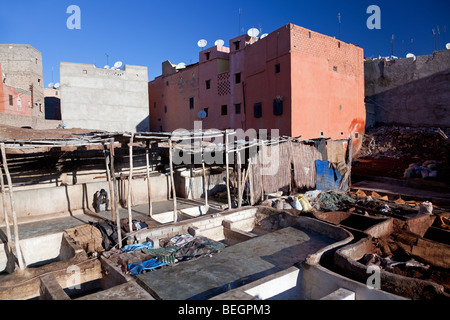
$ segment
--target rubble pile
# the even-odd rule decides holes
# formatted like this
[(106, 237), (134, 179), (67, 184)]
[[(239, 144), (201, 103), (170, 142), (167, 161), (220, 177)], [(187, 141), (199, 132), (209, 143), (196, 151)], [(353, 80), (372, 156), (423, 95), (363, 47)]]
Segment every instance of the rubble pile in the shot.
[(416, 128), (396, 126), (384, 126), (367, 130), (364, 137), (361, 149), (358, 156), (361, 157), (371, 157), (375, 158), (386, 157), (399, 159), (402, 158), (412, 158), (416, 157), (420, 159), (431, 159), (442, 160), (448, 157), (448, 151), (450, 144), (450, 128), (426, 128), (420, 127)]

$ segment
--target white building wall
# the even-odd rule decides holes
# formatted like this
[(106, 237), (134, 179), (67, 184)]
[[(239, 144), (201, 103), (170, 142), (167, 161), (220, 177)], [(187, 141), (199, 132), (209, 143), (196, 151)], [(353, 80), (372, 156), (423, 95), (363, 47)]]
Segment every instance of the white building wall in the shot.
[(62, 119), (68, 128), (78, 128), (111, 131), (128, 132), (149, 131), (148, 72), (146, 67), (139, 66), (125, 65), (124, 70), (114, 70), (99, 68), (89, 64), (84, 64), (61, 62), (60, 67), (61, 97), (61, 107)]

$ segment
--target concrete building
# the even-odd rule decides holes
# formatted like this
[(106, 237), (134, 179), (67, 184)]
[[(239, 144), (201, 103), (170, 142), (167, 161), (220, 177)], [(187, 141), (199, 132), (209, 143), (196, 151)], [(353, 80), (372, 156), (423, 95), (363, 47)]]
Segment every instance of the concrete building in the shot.
[(30, 115), (39, 119), (45, 119), (44, 102), (43, 74), (42, 53), (30, 45), (24, 44), (0, 44), (0, 63), (2, 66), (2, 72), (5, 76), (3, 80), (5, 84), (16, 89), (23, 93), (26, 92), (30, 92), (32, 102), (31, 107), (31, 114), (26, 113), (26, 115)]
[(222, 130), (228, 128), (239, 129), (279, 129), (280, 135), (300, 136), (304, 139), (327, 137), (334, 139), (348, 138), (351, 134), (357, 151), (361, 143), (365, 125), (364, 86), (364, 69), (363, 50), (358, 47), (292, 24), (288, 24), (262, 38), (252, 37), (244, 34), (229, 41), (229, 47), (216, 46), (200, 51), (199, 63), (180, 68), (166, 60), (162, 66), (162, 75), (149, 82), (150, 130), (155, 131), (173, 131), (180, 128), (194, 129), (194, 121), (199, 120), (198, 112), (205, 110), (208, 116), (201, 121), (203, 129), (214, 128)]
[(122, 69), (115, 70), (98, 68), (91, 64), (85, 64), (61, 62), (60, 67), (61, 97), (61, 112), (63, 122), (70, 128), (80, 128), (110, 131), (148, 131), (148, 76), (147, 67), (127, 65)]
[(365, 61), (365, 87), (367, 118), (367, 125), (372, 126), (376, 124), (393, 124), (411, 126), (423, 126), (450, 127), (450, 50), (441, 50), (429, 55), (424, 55), (413, 58), (407, 58), (392, 60), (380, 59)]

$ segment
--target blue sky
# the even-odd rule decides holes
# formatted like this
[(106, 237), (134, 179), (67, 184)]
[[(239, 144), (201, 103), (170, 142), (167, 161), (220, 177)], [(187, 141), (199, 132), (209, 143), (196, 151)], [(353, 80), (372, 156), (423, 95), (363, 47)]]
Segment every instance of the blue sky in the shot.
[[(394, 33), (394, 55), (403, 57), (409, 52), (413, 38), (412, 52), (417, 55), (430, 54), (433, 50), (432, 30), (439, 26), (441, 49), (450, 41), (450, 0), (404, 1), (367, 0), (251, 1), (210, 1), (132, 0), (125, 1), (105, 0), (18, 0), (13, 1), (3, 1), (0, 13), (0, 43), (27, 43), (42, 52), (45, 85), (52, 81), (59, 82), (59, 61), (90, 63), (102, 67), (109, 61), (110, 65), (119, 60), (127, 64), (148, 66), (150, 80), (161, 74), (161, 63), (168, 59), (175, 64), (182, 62), (188, 64), (197, 62), (199, 49), (197, 43), (199, 39), (206, 39), (211, 47), (218, 38), (227, 41), (239, 35), (239, 9), (241, 9), (241, 27), (246, 32), (249, 28), (256, 27), (264, 33), (269, 33), (290, 22), (330, 36), (339, 36), (338, 12), (341, 14), (341, 40), (358, 45), (364, 49), (364, 55), (370, 57), (391, 55), (391, 38)], [(69, 5), (78, 5), (81, 10), (81, 30), (69, 30), (65, 23), (70, 16), (66, 11)], [(365, 24), (370, 15), (365, 12), (369, 5), (379, 5), (381, 12), (381, 29), (369, 30)]]

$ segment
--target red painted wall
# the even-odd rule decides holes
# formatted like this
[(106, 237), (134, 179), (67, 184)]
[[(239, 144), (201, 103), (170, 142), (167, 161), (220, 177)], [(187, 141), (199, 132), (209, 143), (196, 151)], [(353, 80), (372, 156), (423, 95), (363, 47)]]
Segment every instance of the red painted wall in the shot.
[[(11, 87), (3, 83), (2, 79), (0, 79), (0, 112), (3, 113), (14, 114), (28, 116), (32, 116), (31, 99), (31, 93), (28, 93), (22, 90)], [(10, 103), (10, 96), (12, 96), (12, 106)], [(0, 67), (0, 76), (1, 74), (1, 64)]]

